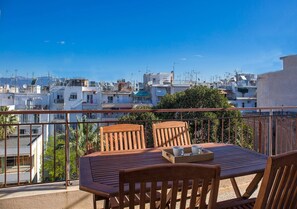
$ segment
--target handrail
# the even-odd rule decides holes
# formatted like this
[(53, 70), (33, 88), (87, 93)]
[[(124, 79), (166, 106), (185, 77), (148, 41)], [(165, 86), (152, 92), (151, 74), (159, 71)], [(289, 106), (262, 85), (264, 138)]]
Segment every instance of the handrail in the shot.
[(281, 111), (294, 109), (297, 110), (297, 106), (278, 106), (274, 107), (266, 107), (244, 108), (193, 108), (189, 108), (167, 109), (136, 109), (108, 110), (17, 110), (5, 111), (0, 111), (0, 114), (5, 114), (3, 115), (12, 114), (54, 114), (81, 113), (106, 113), (111, 112), (132, 113), (151, 112), (155, 113), (170, 112), (208, 112), (229, 111), (257, 111), (268, 110), (266, 111), (275, 110), (281, 110)]

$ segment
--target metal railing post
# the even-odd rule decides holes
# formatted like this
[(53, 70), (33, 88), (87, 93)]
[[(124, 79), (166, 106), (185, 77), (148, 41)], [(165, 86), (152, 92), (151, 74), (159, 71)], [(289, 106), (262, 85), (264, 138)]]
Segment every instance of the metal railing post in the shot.
[(69, 113), (66, 113), (65, 116), (66, 116), (65, 119), (65, 184), (66, 190), (68, 185), (69, 187), (70, 183), (70, 161), (69, 140)]
[(4, 128), (4, 141), (5, 139), (4, 144), (4, 162), (5, 160), (4, 165), (4, 185), (6, 188), (7, 184), (7, 126), (3, 126)]
[(20, 185), (20, 125), (18, 125), (17, 128), (17, 185)]
[(272, 109), (270, 109), (269, 116), (269, 131), (268, 138), (269, 136), (268, 143), (268, 151), (270, 157), (273, 153), (273, 139), (272, 135), (273, 137), (272, 122), (273, 113)]
[(197, 119), (195, 119), (194, 124), (194, 142), (197, 143), (198, 143), (197, 132), (198, 129), (197, 124)]

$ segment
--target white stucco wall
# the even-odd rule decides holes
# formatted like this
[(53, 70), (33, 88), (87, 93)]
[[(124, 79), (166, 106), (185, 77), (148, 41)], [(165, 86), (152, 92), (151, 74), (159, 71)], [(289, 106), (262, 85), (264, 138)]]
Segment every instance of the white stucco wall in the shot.
[(281, 58), (284, 63), (284, 69), (280, 71), (263, 74), (258, 76), (257, 87), (257, 106), (260, 107), (283, 106), (297, 106), (297, 55), (292, 55), (294, 56), (289, 56)]

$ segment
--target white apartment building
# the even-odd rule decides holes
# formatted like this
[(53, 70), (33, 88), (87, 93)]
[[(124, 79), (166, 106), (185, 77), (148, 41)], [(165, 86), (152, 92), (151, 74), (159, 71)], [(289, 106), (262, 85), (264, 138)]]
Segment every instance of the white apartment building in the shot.
[[(0, 106), (8, 106), (10, 110), (44, 110), (48, 109), (49, 105), (49, 96), (48, 92), (41, 92), (40, 88), (30, 88), (22, 89), (16, 93), (15, 93), (9, 88), (4, 91), (7, 93), (0, 93), (0, 98), (1, 104)], [(30, 134), (30, 129), (28, 125), (24, 125), (29, 123), (33, 124), (32, 127), (33, 134), (41, 134), (42, 132), (40, 123), (49, 123), (49, 114), (22, 114), (18, 116), (18, 120), (20, 124), (25, 124), (20, 126), (20, 134)], [(43, 129), (44, 136), (48, 136), (48, 126), (44, 124), (44, 131)]]
[(163, 97), (167, 94), (170, 94), (171, 92), (171, 85), (169, 84), (153, 84), (149, 86), (149, 90), (150, 90), (152, 104), (155, 106), (160, 102), (162, 97)]
[[(102, 109), (105, 110), (115, 110), (132, 109), (134, 105), (133, 100), (133, 92), (131, 91), (104, 91), (106, 92), (102, 92)], [(124, 114), (122, 113), (103, 113), (101, 117), (102, 121), (115, 121)]]
[(157, 105), (161, 100), (161, 98), (168, 94), (173, 94), (179, 92), (185, 91), (186, 89), (191, 88), (192, 84), (189, 83), (185, 84), (175, 84), (174, 81), (174, 73), (173, 71), (169, 73), (160, 73), (152, 74), (154, 73), (144, 74), (143, 79), (144, 86), (146, 91), (150, 93), (152, 106), (153, 105)]
[[(101, 109), (101, 88), (94, 82), (90, 82), (85, 79), (70, 79), (64, 84), (59, 84), (51, 87), (50, 92), (51, 92), (50, 101), (50, 109), (53, 110), (94, 110)], [(87, 120), (96, 120), (100, 117), (96, 114), (91, 113), (86, 115)], [(51, 120), (65, 120), (65, 114), (55, 114)], [(76, 115), (72, 114), (69, 119), (71, 123), (77, 121), (77, 117), (82, 117), (82, 114), (78, 114)]]
[[(26, 183), (31, 181), (36, 183), (41, 181), (40, 170), (41, 166), (42, 146), (42, 135), (34, 134), (33, 133), (31, 141), (29, 135), (21, 133), (20, 135), (19, 142), (17, 136), (11, 136), (7, 139), (6, 144), (7, 149), (6, 151), (6, 164), (5, 162), (5, 150), (4, 152), (5, 145), (5, 141), (0, 139), (0, 185), (4, 183), (5, 179), (5, 170), (6, 170), (6, 184), (18, 183), (18, 178), (20, 183)], [(20, 163), (18, 167), (18, 156)], [(21, 146), (18, 148), (18, 144)]]
[(172, 84), (170, 90), (170, 94), (179, 93), (177, 92), (182, 92), (192, 87), (192, 84)]
[(189, 84), (151, 84), (153, 85), (149, 85), (149, 89), (151, 96), (151, 101), (154, 106), (158, 104), (164, 96), (168, 94), (172, 94), (184, 91), (189, 88), (191, 88), (191, 85)]
[[(0, 138), (0, 184), (4, 183), (5, 175), (5, 163), (6, 165), (6, 183), (10, 184), (20, 182), (31, 182), (29, 181), (40, 182), (41, 177), (40, 173), (42, 150), (42, 141), (46, 142), (48, 138), (48, 125), (41, 125), (38, 123), (48, 123), (49, 119), (48, 114), (22, 114), (18, 116), (19, 125), (15, 132), (11, 134), (6, 140), (6, 163), (5, 160), (5, 140)], [(50, 97), (48, 91), (42, 91), (41, 87), (37, 85), (35, 86), (29, 86), (25, 85), (21, 87), (9, 87), (9, 85), (5, 85), (0, 88), (0, 106), (5, 106), (9, 107), (9, 110), (45, 110), (49, 108), (49, 99)], [(17, 164), (19, 159), (20, 165)], [(18, 139), (18, 132), (20, 136)], [(30, 140), (30, 134), (32, 137)]]
[(285, 106), (297, 106), (297, 87), (296, 83), (297, 79), (297, 55), (291, 55), (289, 56), (285, 56), (280, 58), (283, 62), (283, 69), (279, 71), (271, 72), (263, 74), (258, 76), (257, 87), (257, 95), (258, 107), (262, 107)]
[(143, 75), (143, 81), (144, 85), (163, 84), (169, 84), (173, 83), (174, 77), (174, 73), (173, 71), (170, 73), (147, 73)]
[(215, 88), (221, 89), (221, 93), (225, 94), (230, 104), (231, 104), (235, 107), (242, 108), (257, 107), (257, 99), (256, 94), (257, 90), (256, 81), (257, 77), (255, 74), (237, 73), (236, 73), (234, 77), (230, 78), (228, 79), (230, 80), (224, 80), (224, 82), (218, 83), (217, 82)]
[(232, 85), (232, 91), (235, 97), (235, 99), (234, 100), (230, 100), (232, 104), (236, 107), (240, 108), (257, 107), (257, 99), (256, 94), (257, 88), (256, 86), (246, 85), (239, 85), (241, 86), (236, 85)]

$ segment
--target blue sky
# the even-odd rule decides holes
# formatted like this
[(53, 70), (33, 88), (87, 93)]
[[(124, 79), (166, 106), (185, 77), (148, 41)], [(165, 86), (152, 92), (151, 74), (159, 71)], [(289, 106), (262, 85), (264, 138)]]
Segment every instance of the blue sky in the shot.
[(151, 0), (147, 1), (141, 0), (83, 0), (79, 1), (73, 0), (0, 0), (0, 76), (7, 77), (16, 74), (26, 76), (41, 76), (49, 74), (58, 77), (82, 77), (98, 81), (113, 81), (120, 78), (140, 80), (144, 72), (170, 72), (174, 65), (176, 79), (183, 79), (188, 76), (187, 72), (196, 72), (201, 80), (209, 80), (214, 77), (223, 76), (228, 72), (232, 73), (236, 70), (244, 72), (260, 74), (281, 69), (282, 64), (278, 57), (297, 53), (297, 0), (291, 0), (203, 0)]

